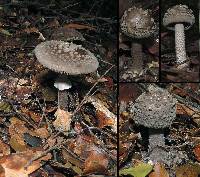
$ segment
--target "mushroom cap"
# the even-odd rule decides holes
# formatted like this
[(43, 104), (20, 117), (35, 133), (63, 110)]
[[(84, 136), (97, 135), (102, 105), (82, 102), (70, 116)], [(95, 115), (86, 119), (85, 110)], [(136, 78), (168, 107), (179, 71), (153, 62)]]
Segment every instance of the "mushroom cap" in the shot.
[(142, 38), (146, 38), (150, 36), (154, 33), (156, 29), (156, 25), (148, 10), (143, 10), (142, 8), (138, 8), (134, 6), (125, 11), (123, 16), (122, 16), (120, 25), (123, 33), (130, 37), (139, 39)]
[(167, 28), (171, 30), (174, 30), (174, 25), (178, 23), (180, 23), (184, 24), (184, 29), (187, 30), (195, 23), (195, 18), (192, 10), (188, 8), (188, 6), (179, 4), (181, 5), (176, 5), (168, 9), (164, 16), (163, 21), (163, 25)]
[(132, 108), (131, 107), (131, 112), (133, 112), (134, 116), (134, 120), (137, 125), (142, 125), (146, 127), (151, 128), (160, 129), (168, 127), (172, 124), (172, 122), (176, 117), (176, 106), (177, 100), (174, 98), (172, 96), (168, 91), (152, 86), (149, 87), (149, 92), (146, 92), (142, 94), (136, 99), (134, 104)]
[(70, 41), (76, 41), (76, 40), (80, 41), (84, 41), (85, 39), (82, 34), (78, 31), (72, 28), (59, 27), (61, 28), (57, 28), (53, 33), (51, 36), (51, 39), (54, 40), (58, 40), (67, 41), (65, 42)]
[(35, 54), (39, 62), (46, 67), (56, 72), (69, 74), (70, 75), (87, 74), (96, 71), (99, 65), (97, 58), (89, 51), (84, 48), (80, 45), (78, 45), (71, 43), (60, 41), (53, 40), (49, 41), (43, 42), (37, 45), (35, 49)]

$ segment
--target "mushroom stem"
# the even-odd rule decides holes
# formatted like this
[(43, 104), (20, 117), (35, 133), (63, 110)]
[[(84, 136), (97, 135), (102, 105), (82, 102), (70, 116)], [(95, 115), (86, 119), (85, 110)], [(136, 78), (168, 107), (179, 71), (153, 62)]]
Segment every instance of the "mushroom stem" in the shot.
[(175, 38), (176, 52), (177, 64), (181, 64), (185, 62), (186, 60), (186, 56), (185, 41), (184, 26), (183, 24), (176, 24), (175, 27)]
[(142, 73), (143, 69), (143, 63), (142, 50), (142, 46), (141, 44), (136, 42), (132, 42), (131, 47), (131, 55), (133, 58), (133, 63), (131, 67), (131, 71), (134, 73), (138, 74), (139, 76)]
[(165, 139), (163, 129), (157, 129), (149, 128), (149, 150), (155, 149), (154, 148), (159, 146), (160, 147), (165, 147)]

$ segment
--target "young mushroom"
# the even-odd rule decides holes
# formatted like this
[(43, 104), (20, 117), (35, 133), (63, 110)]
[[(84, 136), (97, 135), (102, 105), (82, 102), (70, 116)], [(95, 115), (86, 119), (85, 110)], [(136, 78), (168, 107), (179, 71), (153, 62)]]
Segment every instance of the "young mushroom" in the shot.
[(142, 94), (136, 99), (134, 104), (131, 110), (133, 114), (133, 117), (134, 121), (137, 125), (141, 125), (148, 128), (149, 136), (149, 154), (150, 159), (154, 162), (162, 161), (165, 158), (161, 155), (167, 154), (166, 150), (165, 149), (165, 144), (164, 129), (170, 127), (173, 121), (176, 117), (176, 106), (177, 100), (174, 98), (172, 96), (168, 91), (152, 86), (150, 86), (148, 90), (150, 90), (149, 91)]
[(132, 64), (131, 70), (134, 76), (142, 75), (143, 71), (143, 63), (142, 50), (141, 39), (144, 39), (149, 37), (155, 32), (156, 28), (156, 24), (155, 24), (154, 20), (150, 14), (149, 10), (143, 10), (142, 8), (138, 8), (134, 6), (135, 7), (130, 8), (124, 12), (124, 14), (121, 19), (121, 24), (120, 24), (122, 32), (126, 35), (132, 39), (131, 48), (131, 54), (133, 58), (133, 66)]
[(60, 106), (59, 103), (60, 97), (61, 99), (59, 92), (61, 90), (66, 90), (70, 88), (70, 84), (69, 80), (65, 77), (68, 75), (74, 75), (87, 74), (96, 71), (99, 65), (97, 58), (89, 51), (82, 47), (82, 46), (71, 43), (60, 41), (55, 40), (51, 40), (49, 41), (43, 42), (36, 46), (35, 51), (34, 49), (36, 57), (41, 64), (46, 67), (58, 73), (60, 73), (60, 76), (56, 81), (54, 85), (58, 88), (58, 106)]
[(176, 5), (168, 9), (164, 16), (163, 20), (163, 24), (167, 29), (171, 30), (175, 30), (175, 42), (176, 56), (176, 60), (177, 64), (180, 69), (186, 66), (187, 66), (186, 61), (187, 61), (185, 45), (185, 35), (184, 30), (187, 30), (191, 28), (191, 27), (195, 22), (195, 18), (193, 14), (193, 11), (190, 9), (185, 5)]

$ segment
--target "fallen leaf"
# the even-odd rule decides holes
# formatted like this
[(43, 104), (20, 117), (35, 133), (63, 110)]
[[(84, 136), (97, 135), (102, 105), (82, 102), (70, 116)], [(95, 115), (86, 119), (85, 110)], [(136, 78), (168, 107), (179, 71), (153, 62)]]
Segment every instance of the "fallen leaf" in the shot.
[(95, 150), (95, 149), (91, 151), (88, 157), (85, 161), (84, 166), (84, 174), (94, 173), (98, 173), (105, 174), (107, 171), (109, 161), (106, 155), (98, 150)]
[(56, 118), (56, 119), (53, 123), (54, 127), (58, 130), (63, 131), (69, 131), (70, 129), (71, 119), (71, 115), (73, 115), (69, 112), (63, 110), (62, 111), (59, 107), (55, 114)]
[(5, 144), (0, 138), (0, 156), (5, 155), (9, 155), (10, 153), (10, 149), (9, 145)]
[(94, 106), (101, 116), (100, 115), (100, 119), (99, 119), (101, 124), (99, 125), (102, 127), (106, 126), (106, 124), (112, 127), (112, 130), (115, 132), (117, 132), (117, 118), (115, 114), (114, 114), (110, 111), (106, 107), (101, 100), (93, 96), (91, 96), (87, 98), (87, 102), (92, 104)]
[(186, 164), (181, 166), (180, 166), (176, 168), (176, 177), (198, 177), (198, 176), (200, 173), (200, 165), (196, 164)]
[(200, 161), (200, 144), (196, 146), (195, 147), (193, 151), (195, 155), (197, 160)]
[(163, 164), (157, 163), (154, 165), (154, 171), (150, 173), (149, 177), (169, 177), (169, 175), (165, 168)]
[(9, 155), (4, 156), (0, 158), (0, 177), (26, 177), (33, 172), (38, 169), (42, 166), (41, 162), (42, 160), (45, 161), (49, 160), (51, 158), (51, 154), (47, 154), (46, 156), (42, 157), (37, 160), (33, 161), (30, 165), (25, 168), (26, 166), (35, 155), (39, 155), (44, 151), (37, 151), (29, 150), (21, 153), (17, 153)]
[(95, 27), (83, 24), (79, 24), (72, 23), (64, 25), (64, 28), (68, 28), (81, 29), (95, 30), (97, 29)]
[(121, 170), (120, 170), (119, 174), (122, 175), (130, 175), (134, 177), (145, 177), (152, 171), (153, 167), (152, 165), (147, 163), (147, 164), (142, 162), (133, 167), (128, 168)]

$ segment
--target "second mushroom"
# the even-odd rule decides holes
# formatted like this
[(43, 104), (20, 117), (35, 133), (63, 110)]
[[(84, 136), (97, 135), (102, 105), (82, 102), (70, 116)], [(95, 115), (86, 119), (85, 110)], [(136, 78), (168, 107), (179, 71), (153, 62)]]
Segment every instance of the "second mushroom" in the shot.
[(131, 54), (133, 58), (133, 63), (131, 67), (131, 71), (135, 77), (140, 76), (143, 72), (143, 66), (142, 47), (141, 40), (150, 37), (154, 33), (156, 29), (156, 25), (149, 11), (150, 10), (145, 10), (141, 8), (138, 8), (134, 6), (135, 7), (130, 8), (124, 12), (124, 14), (121, 19), (121, 24), (120, 24), (122, 32), (126, 35), (131, 38)]
[(163, 21), (163, 25), (167, 28), (171, 30), (175, 30), (175, 40), (176, 56), (176, 60), (177, 64), (180, 69), (188, 65), (186, 64), (185, 64), (187, 60), (185, 45), (185, 35), (184, 30), (187, 30), (191, 28), (191, 27), (195, 22), (195, 18), (191, 9), (190, 9), (185, 5), (176, 5), (168, 9), (164, 16)]

